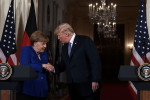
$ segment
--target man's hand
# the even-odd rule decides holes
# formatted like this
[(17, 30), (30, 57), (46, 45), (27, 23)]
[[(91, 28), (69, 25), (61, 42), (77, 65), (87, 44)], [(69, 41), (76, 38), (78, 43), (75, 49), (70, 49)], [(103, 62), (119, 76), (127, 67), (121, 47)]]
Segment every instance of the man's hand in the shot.
[(97, 82), (92, 82), (92, 89), (94, 93), (99, 87), (99, 83)]

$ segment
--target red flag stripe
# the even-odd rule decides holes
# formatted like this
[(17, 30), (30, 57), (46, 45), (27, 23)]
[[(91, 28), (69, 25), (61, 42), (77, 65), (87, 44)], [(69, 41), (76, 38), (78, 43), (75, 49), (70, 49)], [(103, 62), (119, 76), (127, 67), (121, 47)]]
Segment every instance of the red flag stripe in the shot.
[(148, 61), (150, 64), (150, 53), (149, 51), (146, 55)]
[(131, 65), (133, 66), (136, 65), (141, 65), (139, 63), (134, 56), (133, 54), (132, 56), (132, 61), (131, 59), (132, 63)]
[(14, 65), (14, 63), (10, 55), (7, 62), (10, 64), (8, 65)]
[[(139, 66), (145, 63), (144, 60), (145, 62), (145, 56), (141, 57), (143, 58), (139, 57), (139, 55), (136, 51), (135, 49), (134, 52), (132, 56), (132, 60), (131, 58), (132, 64), (130, 65), (135, 66)], [(146, 63), (150, 63), (150, 53), (147, 53), (146, 56)]]
[(129, 81), (128, 86), (129, 89), (131, 94), (132, 94), (134, 100), (137, 100), (137, 93), (136, 89), (132, 83), (133, 82)]
[[(13, 63), (15, 64), (13, 65), (17, 65), (17, 57), (16, 53), (11, 55), (10, 54), (10, 58), (11, 58)], [(9, 61), (9, 60), (8, 59), (8, 61)]]
[(145, 63), (149, 63), (149, 61), (146, 55), (146, 62), (145, 60), (145, 56), (142, 57), (142, 58), (144, 62)]
[[(8, 59), (7, 63), (11, 65), (17, 65), (17, 61), (16, 54), (17, 53), (10, 55)], [(5, 63), (6, 62), (6, 58), (2, 52), (1, 47), (0, 50), (0, 57), (1, 55), (0, 63)]]
[(27, 33), (26, 32), (25, 30), (23, 37), (22, 44), (21, 43), (21, 48), (24, 46), (29, 46), (30, 44), (30, 39)]
[[(134, 62), (137, 63), (138, 61), (139, 64), (140, 65), (144, 63), (144, 61), (138, 53), (135, 48), (134, 46), (133, 48), (133, 53), (132, 51), (134, 58), (135, 58), (137, 62)], [(138, 66), (138, 65), (135, 64), (134, 67), (135, 65)], [(131, 57), (131, 59), (132, 59), (132, 58)]]

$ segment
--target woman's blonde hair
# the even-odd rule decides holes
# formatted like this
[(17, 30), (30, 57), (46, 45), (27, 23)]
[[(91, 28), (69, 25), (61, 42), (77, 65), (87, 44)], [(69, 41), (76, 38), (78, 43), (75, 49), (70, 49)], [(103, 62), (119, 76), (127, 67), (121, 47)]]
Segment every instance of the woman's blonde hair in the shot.
[(48, 42), (49, 40), (48, 36), (43, 33), (44, 32), (38, 31), (36, 31), (32, 33), (30, 39), (30, 45), (33, 46), (34, 44), (34, 42)]

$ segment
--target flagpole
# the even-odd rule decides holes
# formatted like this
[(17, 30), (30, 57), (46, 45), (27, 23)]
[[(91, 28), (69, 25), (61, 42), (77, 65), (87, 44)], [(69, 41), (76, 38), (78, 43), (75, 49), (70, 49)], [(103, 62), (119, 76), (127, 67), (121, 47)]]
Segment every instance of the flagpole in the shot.
[(146, 42), (144, 38), (143, 37), (143, 41), (144, 53), (145, 58), (144, 63), (146, 63)]

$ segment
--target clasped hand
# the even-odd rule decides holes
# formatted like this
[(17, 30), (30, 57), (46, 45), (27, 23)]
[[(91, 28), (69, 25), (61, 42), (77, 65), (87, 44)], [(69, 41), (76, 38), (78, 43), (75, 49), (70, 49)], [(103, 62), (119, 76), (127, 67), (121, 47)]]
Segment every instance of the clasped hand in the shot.
[(42, 64), (42, 67), (47, 70), (51, 72), (54, 72), (54, 66), (49, 63), (45, 64)]
[(99, 83), (97, 82), (92, 82), (92, 89), (94, 93), (99, 87)]

